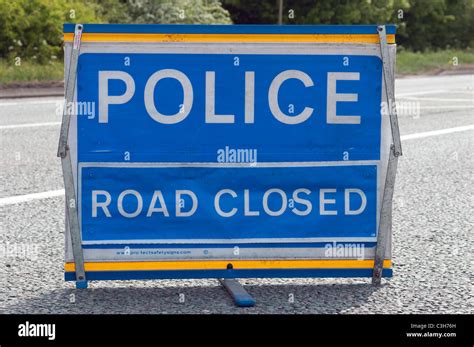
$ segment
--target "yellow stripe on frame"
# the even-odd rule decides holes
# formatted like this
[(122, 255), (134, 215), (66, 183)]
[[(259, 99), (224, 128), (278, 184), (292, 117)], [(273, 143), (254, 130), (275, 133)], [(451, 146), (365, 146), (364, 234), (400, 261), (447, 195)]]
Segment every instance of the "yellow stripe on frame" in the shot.
[[(232, 263), (234, 269), (346, 269), (344, 268), (352, 269), (373, 268), (374, 264), (374, 260), (339, 260), (245, 260), (191, 261), (165, 261), (109, 262), (85, 262), (85, 271), (142, 271), (165, 270), (221, 270), (227, 268), (227, 264)], [(65, 272), (75, 272), (75, 263), (65, 263)], [(384, 268), (391, 268), (391, 260), (384, 260)]]
[[(236, 43), (250, 43), (254, 42), (263, 43), (286, 43), (290, 42), (299, 43), (367, 43), (375, 44), (379, 43), (379, 38), (378, 34), (123, 34), (83, 33), (80, 41), (85, 42), (179, 42), (210, 43), (219, 42), (223, 43), (227, 42)], [(64, 42), (72, 42), (74, 33), (64, 33)], [(395, 35), (390, 33), (387, 37), (387, 42), (391, 44), (395, 43)]]

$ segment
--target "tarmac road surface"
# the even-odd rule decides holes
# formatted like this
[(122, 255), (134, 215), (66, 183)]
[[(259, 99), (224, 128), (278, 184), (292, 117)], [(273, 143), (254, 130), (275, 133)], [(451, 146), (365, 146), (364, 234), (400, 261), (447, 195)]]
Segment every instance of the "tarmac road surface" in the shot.
[(29, 254), (12, 256), (0, 250), (0, 313), (474, 313), (472, 280), (474, 213), (474, 75), (407, 78), (396, 81), (396, 88), (404, 156), (400, 159), (394, 200), (393, 279), (384, 280), (381, 287), (375, 288), (370, 285), (370, 279), (247, 279), (241, 281), (258, 303), (254, 308), (236, 308), (228, 295), (216, 280), (180, 280), (91, 282), (89, 290), (76, 290), (73, 283), (63, 281), (64, 197), (60, 161), (56, 156), (61, 114), (57, 110), (59, 98), (15, 99), (0, 99), (0, 248), (29, 245)]

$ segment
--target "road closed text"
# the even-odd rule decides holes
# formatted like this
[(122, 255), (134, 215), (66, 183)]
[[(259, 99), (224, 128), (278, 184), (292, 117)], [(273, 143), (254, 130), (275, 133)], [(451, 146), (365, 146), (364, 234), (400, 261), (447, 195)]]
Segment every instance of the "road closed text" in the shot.
[(82, 184), (80, 189), (81, 205), (81, 221), (84, 232), (83, 239), (87, 241), (116, 240), (198, 239), (229, 238), (290, 238), (295, 239), (336, 236), (345, 237), (350, 233), (362, 237), (374, 237), (376, 232), (377, 186), (377, 167), (373, 165), (308, 166), (284, 167), (226, 167), (219, 164), (195, 166), (128, 166), (110, 167), (106, 163), (104, 167), (86, 167), (81, 169)]
[[(218, 191), (214, 194), (212, 210), (220, 217), (230, 218), (239, 214), (246, 217), (257, 217), (263, 214), (274, 217), (282, 216), (285, 212), (289, 211), (295, 215), (303, 217), (313, 213), (330, 216), (345, 215), (357, 215), (363, 213), (367, 205), (367, 195), (359, 188), (349, 188), (343, 189), (343, 203), (336, 201), (337, 188), (322, 188), (317, 191), (313, 191), (307, 188), (299, 188), (289, 192), (279, 188), (272, 188), (255, 193), (248, 189), (241, 191), (226, 188)], [(174, 197), (170, 201), (165, 198), (162, 190), (154, 190), (152, 194), (148, 193), (143, 193), (133, 189), (126, 189), (113, 198), (111, 193), (105, 190), (91, 190), (91, 214), (93, 219), (102, 215), (109, 218), (115, 217), (134, 218), (141, 216), (151, 217), (158, 215), (165, 217), (191, 217), (197, 212), (200, 206), (198, 193), (191, 190), (176, 190), (170, 194), (165, 195)], [(317, 196), (317, 210), (313, 204), (314, 199), (308, 199), (313, 195)], [(113, 216), (111, 210), (116, 211), (117, 215)], [(209, 210), (208, 206), (204, 209)]]

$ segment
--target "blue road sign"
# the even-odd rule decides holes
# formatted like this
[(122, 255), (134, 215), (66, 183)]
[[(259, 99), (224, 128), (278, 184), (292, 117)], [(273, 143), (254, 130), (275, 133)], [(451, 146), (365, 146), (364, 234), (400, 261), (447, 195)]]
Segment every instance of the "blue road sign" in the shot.
[[(245, 55), (238, 57), (231, 54), (82, 54), (79, 59), (78, 102), (95, 102), (95, 117), (80, 117), (78, 124), (79, 161), (123, 161), (123, 152), (131, 152), (130, 162), (217, 162), (219, 150), (226, 147), (238, 149), (252, 149), (257, 150), (259, 162), (322, 161), (342, 161), (346, 151), (352, 160), (380, 160), (381, 117), (380, 113), (382, 66), (380, 58), (375, 56), (331, 55)], [(131, 65), (123, 66), (127, 58)]]
[[(391, 137), (390, 123), (381, 113), (385, 92), (377, 26), (307, 26), (301, 27), (149, 26), (85, 25), (77, 68), (75, 116), (71, 124), (69, 145), (74, 159), (73, 166), (79, 206), (79, 218), (87, 277), (97, 279), (187, 277), (206, 277), (218, 270), (221, 277), (251, 276), (371, 276)], [(69, 249), (66, 256), (67, 279), (73, 279), (72, 255)], [(71, 27), (65, 26), (66, 54), (72, 47)], [(394, 44), (394, 27), (388, 27), (387, 41)], [(235, 266), (232, 273), (222, 273), (231, 262)], [(238, 267), (257, 272), (239, 272)], [(350, 253), (355, 246), (360, 253)]]

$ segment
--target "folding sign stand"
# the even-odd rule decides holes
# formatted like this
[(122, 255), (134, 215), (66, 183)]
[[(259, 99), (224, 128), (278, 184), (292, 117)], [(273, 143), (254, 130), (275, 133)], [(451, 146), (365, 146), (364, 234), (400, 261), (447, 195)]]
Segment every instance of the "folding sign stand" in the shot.
[(82, 238), (79, 224), (77, 198), (74, 183), (71, 157), (68, 145), (68, 137), (70, 121), (72, 114), (68, 114), (69, 105), (74, 101), (74, 96), (77, 72), (77, 68), (83, 25), (77, 24), (75, 28), (74, 39), (69, 69), (66, 82), (65, 102), (63, 112), (58, 149), (58, 155), (61, 159), (65, 190), (66, 204), (66, 214), (71, 236), (71, 241), (76, 273), (76, 288), (87, 288), (87, 283), (84, 266), (84, 260), (82, 246)]
[[(81, 231), (79, 223), (78, 202), (74, 181), (73, 168), (70, 150), (68, 144), (68, 136), (71, 117), (78, 115), (69, 113), (69, 106), (74, 100), (78, 61), (81, 44), (83, 25), (77, 24), (74, 30), (74, 36), (68, 72), (66, 78), (65, 101), (57, 156), (61, 158), (65, 189), (66, 201), (66, 219), (71, 237), (71, 246), (75, 269), (76, 288), (87, 288), (87, 280), (85, 270)], [(392, 217), (392, 203), (398, 158), (402, 153), (396, 110), (393, 106), (394, 102), (394, 84), (393, 63), (390, 59), (389, 45), (387, 43), (386, 26), (378, 26), (378, 32), (381, 56), (383, 64), (383, 76), (385, 88), (385, 101), (388, 106), (391, 129), (392, 143), (389, 153), (389, 157), (381, 206), (372, 279), (373, 285), (380, 285), (387, 246), (390, 240)], [(244, 307), (253, 306), (256, 302), (233, 276), (218, 280), (232, 297), (237, 306)], [(228, 271), (232, 271), (232, 267), (228, 267)]]
[(387, 43), (385, 26), (378, 26), (381, 55), (383, 64), (383, 76), (386, 94), (387, 109), (389, 110), (392, 138), (393, 143), (390, 148), (388, 166), (386, 175), (384, 191), (382, 200), (381, 211), (377, 240), (372, 281), (372, 285), (380, 285), (385, 257), (387, 243), (390, 235), (392, 224), (392, 202), (398, 161), (398, 157), (402, 155), (401, 142), (395, 105), (394, 84), (394, 77)]

